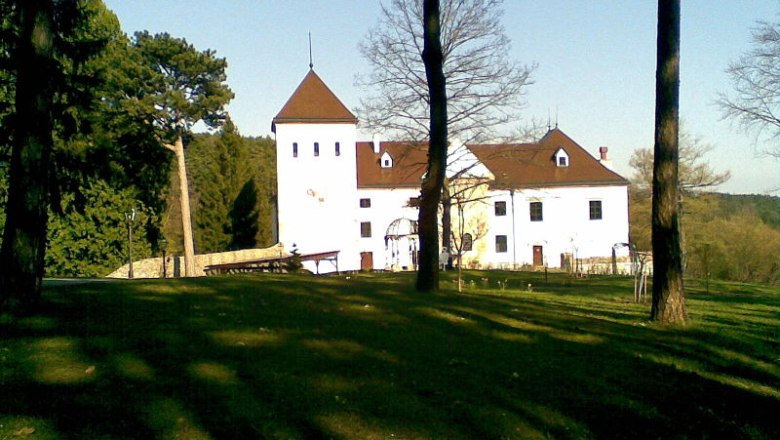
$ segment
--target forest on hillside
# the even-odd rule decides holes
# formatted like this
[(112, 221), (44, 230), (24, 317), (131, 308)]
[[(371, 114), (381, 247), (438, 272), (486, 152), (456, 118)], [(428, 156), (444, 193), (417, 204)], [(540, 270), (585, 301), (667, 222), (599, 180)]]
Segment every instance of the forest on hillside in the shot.
[[(685, 194), (681, 202), (682, 214), (681, 220), (685, 270), (687, 276), (773, 284), (780, 282), (780, 197), (763, 195), (737, 195), (709, 192), (691, 192)], [(651, 211), (649, 194), (633, 185), (630, 192), (630, 240), (641, 251), (650, 251)]]

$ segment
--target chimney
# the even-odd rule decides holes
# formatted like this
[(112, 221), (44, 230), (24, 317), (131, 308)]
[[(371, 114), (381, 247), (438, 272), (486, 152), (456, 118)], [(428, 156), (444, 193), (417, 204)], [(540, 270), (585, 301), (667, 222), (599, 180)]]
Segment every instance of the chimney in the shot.
[(599, 162), (607, 168), (611, 170), (612, 170), (612, 161), (608, 159), (608, 147), (606, 146), (600, 146), (599, 149), (600, 157)]
[(374, 133), (372, 138), (373, 150), (374, 154), (378, 154), (380, 153), (380, 149), (381, 141), (380, 136), (378, 133)]

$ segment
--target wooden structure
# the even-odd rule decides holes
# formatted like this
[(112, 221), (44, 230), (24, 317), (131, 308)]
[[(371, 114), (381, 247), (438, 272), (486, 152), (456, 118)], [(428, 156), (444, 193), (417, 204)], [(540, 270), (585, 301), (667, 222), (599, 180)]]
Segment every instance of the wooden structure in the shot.
[[(288, 256), (270, 257), (247, 261), (208, 265), (204, 269), (206, 275), (231, 274), (254, 272), (284, 272), (287, 263), (295, 257), (293, 254)], [(338, 257), (339, 251), (324, 252), (301, 255), (297, 256), (301, 262), (306, 261), (314, 261), (316, 269), (316, 273), (319, 274), (319, 262), (324, 261), (329, 262), (335, 266), (337, 275), (339, 271), (338, 264)]]

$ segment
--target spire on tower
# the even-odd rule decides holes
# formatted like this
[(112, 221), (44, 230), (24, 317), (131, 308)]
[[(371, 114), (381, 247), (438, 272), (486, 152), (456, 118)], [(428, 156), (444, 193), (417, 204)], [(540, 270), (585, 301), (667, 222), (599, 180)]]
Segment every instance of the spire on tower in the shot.
[(312, 48), (311, 36), (311, 32), (308, 33), (309, 45), (309, 56), (310, 60), (309, 65), (310, 69), (313, 69), (313, 65)]

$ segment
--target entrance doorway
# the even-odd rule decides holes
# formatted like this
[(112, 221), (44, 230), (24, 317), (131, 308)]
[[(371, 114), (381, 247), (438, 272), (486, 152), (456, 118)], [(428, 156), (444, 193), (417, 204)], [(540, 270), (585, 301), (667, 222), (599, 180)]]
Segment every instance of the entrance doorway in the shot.
[(361, 259), (361, 271), (372, 271), (373, 269), (373, 253), (371, 252), (362, 252), (360, 253)]
[(543, 253), (543, 247), (541, 246), (533, 246), (533, 265), (536, 266), (543, 266), (544, 262)]

